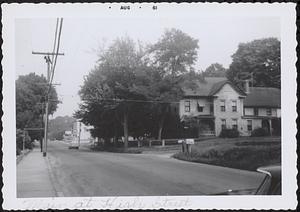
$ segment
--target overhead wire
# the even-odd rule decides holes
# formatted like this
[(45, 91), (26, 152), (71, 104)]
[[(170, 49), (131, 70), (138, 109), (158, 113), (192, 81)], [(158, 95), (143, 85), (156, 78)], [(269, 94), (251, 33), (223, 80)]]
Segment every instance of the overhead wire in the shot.
[(49, 95), (53, 79), (55, 71), (56, 64), (59, 50), (60, 44), (61, 35), (63, 20), (63, 18), (61, 18), (60, 21), (60, 25), (58, 34), (57, 43), (56, 53), (55, 54), (54, 61), (52, 61), (53, 64), (51, 68), (52, 68), (50, 72), (51, 73), (51, 77), (49, 85), (48, 94)]
[(56, 21), (56, 26), (55, 33), (54, 44), (52, 54), (53, 52), (51, 60), (51, 71), (53, 68), (53, 63), (55, 51), (56, 44), (57, 38), (57, 33), (59, 22), (59, 18), (57, 18)]
[(145, 100), (129, 99), (122, 99), (106, 98), (100, 98), (102, 99), (96, 98), (84, 98), (80, 100), (85, 101), (93, 100), (98, 101), (108, 101), (125, 102), (130, 102), (147, 103), (153, 103), (170, 104), (177, 104), (181, 102), (177, 101), (161, 101), (149, 100)]

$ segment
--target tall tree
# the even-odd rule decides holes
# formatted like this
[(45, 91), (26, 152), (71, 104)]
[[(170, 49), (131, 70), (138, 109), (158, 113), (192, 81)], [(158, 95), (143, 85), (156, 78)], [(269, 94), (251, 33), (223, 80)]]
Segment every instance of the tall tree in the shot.
[(191, 37), (185, 33), (180, 30), (172, 28), (173, 29), (166, 30), (164, 34), (160, 40), (149, 48), (149, 53), (153, 54), (154, 58), (154, 64), (161, 69), (162, 75), (177, 75), (188, 72), (188, 71), (193, 70), (193, 66), (197, 58), (198, 40)]
[[(136, 91), (139, 84), (143, 84), (137, 76), (137, 73), (141, 71), (143, 52), (141, 48), (137, 48), (134, 42), (130, 38), (127, 37), (115, 40), (113, 44), (106, 50), (99, 55), (98, 66), (86, 77), (83, 85), (79, 93), (83, 102), (80, 107), (80, 111), (77, 111), (76, 116), (81, 118), (87, 123), (95, 126), (95, 129), (104, 129), (94, 133), (107, 138), (117, 136), (119, 133), (120, 122), (123, 128), (124, 148), (128, 148), (129, 125), (129, 121), (137, 105), (136, 100), (145, 99), (143, 95)], [(98, 117), (94, 116), (98, 113)]]
[(280, 66), (280, 41), (275, 38), (265, 38), (246, 43), (239, 44), (237, 51), (232, 56), (233, 61), (232, 62), (227, 73), (227, 77), (234, 83), (242, 88), (243, 80), (248, 79), (253, 79), (253, 86), (269, 87), (273, 87), (280, 88), (280, 75), (281, 71)]
[(179, 100), (183, 94), (181, 88), (180, 84), (182, 80), (182, 75), (194, 70), (193, 66), (197, 58), (198, 40), (191, 37), (180, 30), (176, 29), (165, 30), (165, 33), (159, 41), (149, 47), (149, 56), (153, 66), (157, 71), (158, 75), (154, 79), (150, 88), (152, 94), (149, 99), (162, 102), (152, 106), (153, 116), (158, 118), (158, 139), (161, 140), (166, 118), (169, 114), (172, 103)]
[(226, 75), (226, 69), (220, 64), (218, 63), (214, 63), (212, 64), (206, 68), (204, 72), (203, 73), (204, 76), (207, 77), (225, 77)]
[[(46, 95), (48, 91), (48, 88), (46, 78), (43, 76), (36, 75), (35, 73), (31, 73), (27, 75), (21, 76), (16, 80), (16, 125), (17, 129), (23, 129), (26, 127), (39, 127), (43, 126), (43, 116), (44, 112)], [(58, 102), (57, 94), (55, 88), (52, 87), (49, 94), (51, 101), (49, 105), (49, 114), (53, 114), (56, 111)]]

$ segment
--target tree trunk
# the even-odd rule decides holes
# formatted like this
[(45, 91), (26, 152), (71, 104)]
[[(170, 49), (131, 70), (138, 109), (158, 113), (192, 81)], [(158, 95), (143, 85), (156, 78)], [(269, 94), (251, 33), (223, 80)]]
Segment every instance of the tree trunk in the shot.
[(165, 115), (163, 115), (160, 120), (159, 125), (158, 136), (158, 140), (161, 140), (162, 139), (162, 135), (163, 127), (165, 119)]
[(123, 126), (124, 132), (124, 147), (125, 149), (128, 148), (128, 111), (126, 110), (125, 109), (124, 114)]

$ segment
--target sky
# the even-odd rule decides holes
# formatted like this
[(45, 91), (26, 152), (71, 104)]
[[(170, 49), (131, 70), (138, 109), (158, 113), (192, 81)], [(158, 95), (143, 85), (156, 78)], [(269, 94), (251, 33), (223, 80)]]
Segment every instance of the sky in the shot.
[[(232, 61), (231, 56), (237, 50), (239, 43), (249, 42), (253, 40), (269, 37), (275, 37), (280, 39), (280, 19), (272, 16), (252, 17), (254, 16), (237, 18), (233, 16), (220, 17), (210, 16), (206, 18), (193, 13), (186, 16), (179, 15), (167, 16), (140, 16), (136, 19), (133, 15), (127, 16), (108, 16), (99, 18), (91, 17), (72, 18), (68, 17), (64, 18), (61, 39), (60, 51), (66, 55), (58, 57), (53, 83), (60, 83), (56, 88), (58, 96), (62, 103), (58, 105), (57, 111), (53, 114), (52, 118), (59, 116), (72, 115), (78, 108), (80, 101), (78, 94), (80, 87), (83, 83), (84, 76), (89, 74), (95, 65), (97, 60), (97, 51), (104, 46), (108, 46), (116, 37), (128, 36), (136, 41), (140, 41), (145, 44), (155, 43), (163, 34), (165, 29), (175, 28), (181, 30), (199, 41), (198, 58), (194, 67), (197, 70), (204, 70), (213, 63), (220, 63), (227, 69)], [(31, 51), (38, 51), (51, 52), (53, 48), (56, 18), (23, 18), (15, 20), (15, 57), (16, 79), (19, 75), (23, 75), (33, 72), (40, 75), (46, 75), (47, 67), (42, 55), (33, 55)]]

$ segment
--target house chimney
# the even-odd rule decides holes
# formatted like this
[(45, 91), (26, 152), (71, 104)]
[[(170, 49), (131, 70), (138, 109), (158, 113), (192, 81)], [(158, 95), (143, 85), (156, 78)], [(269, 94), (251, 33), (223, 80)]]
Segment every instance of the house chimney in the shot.
[(248, 94), (250, 93), (249, 82), (249, 80), (245, 80), (245, 86), (244, 90), (245, 88), (245, 93)]

